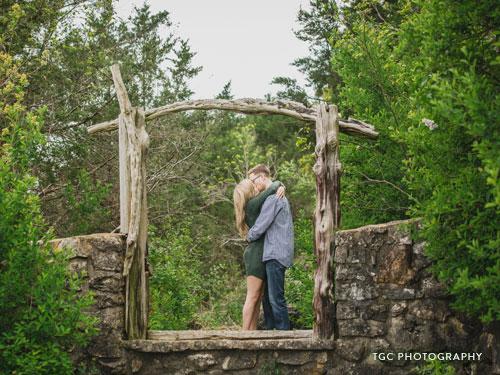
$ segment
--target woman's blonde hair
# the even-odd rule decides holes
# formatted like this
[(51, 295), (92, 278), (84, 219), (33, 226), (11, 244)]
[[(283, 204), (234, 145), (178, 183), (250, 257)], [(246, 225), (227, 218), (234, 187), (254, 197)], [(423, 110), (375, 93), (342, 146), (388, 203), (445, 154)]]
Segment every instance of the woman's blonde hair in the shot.
[(242, 238), (246, 238), (249, 229), (245, 221), (245, 208), (248, 201), (252, 198), (257, 195), (258, 192), (255, 186), (251, 180), (247, 178), (245, 178), (238, 184), (236, 186), (233, 193), (233, 198), (235, 214), (236, 224), (236, 228)]

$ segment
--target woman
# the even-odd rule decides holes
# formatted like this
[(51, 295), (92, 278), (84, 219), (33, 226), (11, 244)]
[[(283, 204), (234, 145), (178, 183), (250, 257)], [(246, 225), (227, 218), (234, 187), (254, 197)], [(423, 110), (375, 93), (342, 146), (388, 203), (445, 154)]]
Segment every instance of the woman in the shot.
[[(244, 252), (244, 258), (245, 270), (247, 278), (247, 293), (245, 303), (243, 309), (243, 330), (253, 330), (257, 329), (257, 322), (260, 310), (260, 305), (264, 289), (263, 289), (266, 276), (265, 266), (262, 260), (264, 244), (264, 235), (259, 240), (249, 243)], [(255, 224), (256, 220), (260, 213), (263, 204), (267, 197), (276, 193), (281, 196), (284, 192), (281, 182), (277, 181), (273, 182), (270, 187), (259, 194), (255, 184), (249, 179), (243, 179), (236, 187), (233, 195), (236, 224), (237, 229), (241, 237), (245, 240), (249, 229)]]

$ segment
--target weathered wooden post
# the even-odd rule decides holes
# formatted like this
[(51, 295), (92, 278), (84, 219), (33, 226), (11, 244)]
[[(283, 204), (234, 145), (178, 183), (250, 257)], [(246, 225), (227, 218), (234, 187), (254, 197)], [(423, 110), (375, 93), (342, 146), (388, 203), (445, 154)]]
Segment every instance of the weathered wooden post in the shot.
[(334, 289), (334, 271), (333, 266), (335, 230), (340, 226), (340, 184), (341, 164), (339, 158), (339, 121), (337, 107), (321, 102), (318, 108), (316, 120), (316, 146), (315, 150), (316, 162), (313, 168), (316, 177), (317, 197), (314, 217), (315, 251), (317, 262), (317, 268), (315, 272), (315, 282), (313, 304), (315, 313), (313, 337), (317, 339), (334, 339), (336, 335)]
[(147, 237), (147, 204), (146, 171), (145, 164), (147, 151), (149, 144), (149, 137), (145, 129), (145, 115), (143, 109), (132, 107), (120, 73), (119, 65), (115, 64), (111, 68), (115, 87), (120, 107), (119, 125), (120, 195), (120, 232), (127, 234), (127, 246), (124, 263), (123, 274), (126, 278), (125, 327), (128, 339), (143, 339), (147, 338), (148, 316), (148, 292), (145, 268)]

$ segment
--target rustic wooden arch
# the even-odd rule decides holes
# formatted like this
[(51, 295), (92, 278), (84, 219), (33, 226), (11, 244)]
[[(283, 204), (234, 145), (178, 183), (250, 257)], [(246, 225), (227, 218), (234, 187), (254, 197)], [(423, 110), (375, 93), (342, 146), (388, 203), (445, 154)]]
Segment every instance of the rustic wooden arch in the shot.
[(340, 185), (341, 165), (339, 157), (339, 132), (374, 139), (379, 136), (372, 125), (353, 119), (343, 120), (339, 118), (337, 107), (322, 102), (317, 106), (310, 108), (296, 102), (283, 100), (272, 102), (248, 98), (232, 100), (214, 99), (183, 101), (144, 111), (142, 108), (132, 107), (120, 73), (119, 64), (115, 64), (111, 68), (113, 79), (120, 108), (120, 113), (117, 119), (90, 126), (87, 132), (94, 133), (119, 129), (120, 199), (120, 232), (128, 235), (123, 274), (126, 279), (125, 328), (128, 339), (147, 339), (148, 315), (148, 283), (146, 275), (147, 211), (146, 169), (145, 164), (149, 140), (145, 127), (145, 122), (171, 113), (197, 109), (205, 110), (218, 109), (250, 114), (280, 114), (316, 124), (316, 144), (315, 151), (316, 161), (313, 168), (316, 177), (317, 197), (314, 219), (316, 268), (313, 304), (315, 313), (313, 337), (317, 339), (332, 339), (336, 337), (333, 258), (334, 252), (334, 233), (340, 225)]

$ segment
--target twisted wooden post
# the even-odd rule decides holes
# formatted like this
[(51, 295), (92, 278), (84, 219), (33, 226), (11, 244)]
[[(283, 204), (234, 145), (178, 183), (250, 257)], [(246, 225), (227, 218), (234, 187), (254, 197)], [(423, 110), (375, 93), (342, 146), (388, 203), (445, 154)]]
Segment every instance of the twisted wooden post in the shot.
[(334, 249), (334, 240), (335, 232), (340, 224), (340, 184), (341, 164), (339, 158), (339, 123), (337, 107), (322, 102), (319, 107), (316, 119), (316, 146), (315, 150), (316, 162), (313, 168), (316, 177), (317, 197), (314, 217), (315, 251), (317, 262), (317, 268), (315, 272), (315, 282), (313, 304), (315, 315), (313, 333), (313, 337), (317, 339), (334, 339), (336, 335), (336, 310), (334, 298), (334, 271), (333, 267)]
[(148, 223), (147, 212), (146, 164), (146, 155), (149, 144), (149, 137), (145, 129), (145, 114), (143, 109), (132, 107), (120, 72), (119, 66), (115, 64), (111, 68), (115, 87), (120, 107), (119, 124), (120, 196), (120, 229), (121, 233), (127, 234), (127, 245), (123, 270), (123, 274), (126, 278), (125, 324), (126, 334), (129, 339), (145, 339), (147, 335), (148, 317), (148, 292), (145, 267), (147, 240), (147, 227)]

